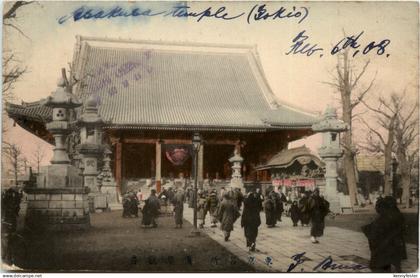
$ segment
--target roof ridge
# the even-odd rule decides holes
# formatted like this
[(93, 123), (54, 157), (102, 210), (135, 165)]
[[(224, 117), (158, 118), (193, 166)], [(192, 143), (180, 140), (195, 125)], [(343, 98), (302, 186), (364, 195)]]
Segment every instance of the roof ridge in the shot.
[(77, 38), (80, 39), (80, 44), (84, 41), (92, 41), (112, 43), (122, 43), (145, 44), (153, 44), (169, 46), (173, 45), (174, 46), (186, 46), (207, 47), (230, 48), (240, 48), (247, 49), (251, 50), (255, 48), (255, 45), (245, 44), (237, 44), (215, 43), (201, 42), (179, 41), (153, 40), (139, 39), (110, 38), (106, 37), (88, 36), (79, 36), (78, 34)]

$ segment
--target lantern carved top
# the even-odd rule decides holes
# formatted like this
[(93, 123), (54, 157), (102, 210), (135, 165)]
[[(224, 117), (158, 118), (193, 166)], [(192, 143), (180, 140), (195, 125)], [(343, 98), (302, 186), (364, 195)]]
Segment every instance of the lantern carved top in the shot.
[(44, 104), (46, 106), (54, 108), (74, 108), (78, 107), (82, 105), (78, 98), (70, 92), (68, 86), (66, 86), (66, 81), (62, 77), (58, 80), (57, 85), (57, 89), (49, 96), (45, 99)]
[(84, 111), (80, 118), (79, 122), (87, 124), (94, 124), (99, 125), (103, 124), (103, 121), (101, 117), (98, 112), (98, 105), (96, 97), (94, 95), (90, 95), (87, 99), (84, 106)]
[(342, 132), (348, 130), (348, 125), (342, 121), (337, 119), (337, 113), (335, 108), (331, 106), (328, 106), (325, 111), (322, 120), (312, 125), (312, 130), (316, 132)]

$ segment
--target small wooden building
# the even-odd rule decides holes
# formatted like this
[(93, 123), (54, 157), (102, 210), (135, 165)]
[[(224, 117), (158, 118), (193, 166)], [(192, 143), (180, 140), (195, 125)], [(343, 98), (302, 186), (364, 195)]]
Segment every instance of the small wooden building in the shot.
[(266, 183), (268, 182), (273, 186), (280, 187), (284, 193), (293, 189), (295, 189), (299, 192), (303, 192), (307, 190), (312, 190), (316, 187), (325, 185), (324, 172), (325, 174), (325, 164), (319, 157), (312, 153), (310, 149), (305, 146), (283, 150), (276, 154), (266, 163), (255, 168), (258, 173), (257, 175), (260, 180)]

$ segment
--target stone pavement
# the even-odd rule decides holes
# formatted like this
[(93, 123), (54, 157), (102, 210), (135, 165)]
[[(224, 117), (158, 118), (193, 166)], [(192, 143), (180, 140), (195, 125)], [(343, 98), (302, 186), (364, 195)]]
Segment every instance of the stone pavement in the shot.
[[(370, 253), (367, 239), (363, 233), (344, 229), (336, 227), (326, 227), (324, 231), (324, 236), (320, 238), (320, 244), (312, 244), (310, 241), (310, 227), (293, 227), (291, 218), (282, 216), (282, 222), (278, 222), (277, 227), (273, 228), (267, 228), (265, 224), (265, 214), (261, 212), (261, 218), (262, 224), (259, 229), (259, 233), (257, 239), (257, 252), (249, 252), (246, 243), (242, 228), (240, 226), (240, 218), (235, 222), (234, 229), (231, 234), (230, 241), (226, 242), (224, 240), (223, 234), (219, 227), (215, 228), (210, 228), (210, 217), (207, 215), (205, 228), (201, 230), (238, 257), (241, 260), (251, 264), (259, 271), (264, 272), (287, 272), (289, 265), (296, 262), (290, 257), (304, 252), (304, 262), (295, 267), (291, 272), (370, 272), (370, 268), (360, 269), (334, 269), (328, 268), (324, 270), (322, 267), (314, 268), (330, 256), (334, 264), (348, 266), (368, 266), (370, 257)], [(411, 244), (407, 244), (407, 251), (408, 259), (402, 262), (402, 268), (404, 272), (416, 272), (418, 263), (418, 246)], [(184, 214), (184, 218), (191, 223), (193, 218), (193, 210), (185, 205)]]

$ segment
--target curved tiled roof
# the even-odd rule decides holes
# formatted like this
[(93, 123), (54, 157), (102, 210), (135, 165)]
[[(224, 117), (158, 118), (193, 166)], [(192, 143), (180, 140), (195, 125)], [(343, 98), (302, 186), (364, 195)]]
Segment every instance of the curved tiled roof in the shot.
[[(73, 67), (76, 79), (80, 79), (73, 91), (84, 102), (91, 94), (96, 98), (99, 108), (99, 113), (107, 123), (107, 128), (201, 130), (261, 131), (280, 129), (309, 129), (317, 120), (315, 116), (279, 103), (268, 85), (263, 73), (255, 48), (246, 46), (238, 46), (168, 43), (144, 41), (128, 41), (78, 37), (74, 56)], [(8, 104), (7, 111), (13, 117), (19, 115), (44, 122), (51, 116), (50, 108), (42, 106), (40, 101), (32, 104), (18, 105)]]
[(305, 157), (309, 159), (319, 166), (323, 166), (324, 164), (317, 156), (312, 153), (310, 149), (305, 146), (300, 147), (283, 150), (275, 155), (264, 165), (257, 167), (258, 170), (261, 170), (271, 168), (285, 168), (293, 164), (297, 159)]
[(99, 103), (99, 112), (105, 120), (112, 121), (112, 126), (129, 127), (137, 126), (150, 127), (213, 127), (233, 129), (260, 129), (309, 128), (316, 120), (313, 116), (276, 103), (275, 98), (268, 87), (253, 49), (248, 47), (239, 47), (191, 45), (177, 45), (141, 43), (130, 42), (125, 45), (115, 41), (82, 39), (80, 53), (76, 62), (80, 76), (84, 76), (84, 80), (78, 88), (76, 94), (83, 99), (90, 95), (96, 95)]
[(35, 101), (37, 102), (26, 103), (24, 102), (20, 105), (15, 104), (6, 102), (6, 110), (11, 118), (20, 117), (24, 117), (29, 120), (32, 120), (38, 122), (45, 122), (49, 121), (52, 117), (52, 109), (43, 105), (42, 106), (42, 101)]

